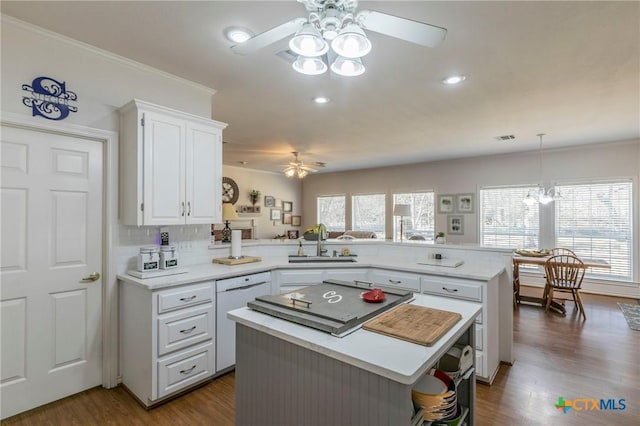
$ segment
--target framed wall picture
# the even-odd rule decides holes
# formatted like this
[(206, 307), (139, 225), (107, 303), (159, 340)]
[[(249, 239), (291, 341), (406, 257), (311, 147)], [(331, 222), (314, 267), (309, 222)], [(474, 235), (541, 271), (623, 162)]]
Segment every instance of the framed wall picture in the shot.
[(454, 195), (450, 194), (442, 194), (438, 196), (438, 213), (441, 214), (453, 213), (455, 205), (454, 204)]
[(283, 204), (283, 212), (292, 212), (293, 208), (293, 206), (292, 202), (288, 201), (284, 201)]
[(288, 238), (291, 239), (298, 239), (299, 237), (299, 231), (297, 230), (289, 230), (288, 233)]
[(294, 226), (301, 226), (301, 216), (297, 215), (293, 215), (291, 225)]
[(448, 215), (447, 218), (448, 230), (448, 234), (455, 235), (464, 235), (464, 216), (460, 215)]
[(292, 217), (291, 213), (284, 213), (283, 216), (283, 224), (292, 224)]
[(265, 196), (264, 199), (264, 206), (267, 207), (271, 208), (275, 207), (275, 198), (272, 196)]
[(279, 209), (282, 208), (282, 200), (278, 198), (276, 198), (275, 201), (274, 207)]
[(456, 198), (456, 213), (474, 213), (474, 194), (458, 194)]
[(271, 209), (270, 212), (270, 220), (275, 221), (280, 221), (282, 217), (282, 214), (280, 209)]

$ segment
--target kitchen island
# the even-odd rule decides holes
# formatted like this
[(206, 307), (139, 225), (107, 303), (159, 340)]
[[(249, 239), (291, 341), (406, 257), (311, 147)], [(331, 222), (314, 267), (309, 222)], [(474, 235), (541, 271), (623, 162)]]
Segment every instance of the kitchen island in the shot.
[[(416, 294), (412, 304), (459, 313), (463, 317), (432, 346), (428, 347), (361, 329), (341, 338), (335, 337), (330, 334), (245, 308), (234, 310), (227, 314), (236, 324), (236, 425), (274, 424), (281, 425), (413, 425), (418, 421), (411, 398), (411, 389), (454, 343), (461, 343), (475, 346), (474, 320), (481, 312), (481, 304), (426, 295)], [(473, 372), (459, 388), (458, 400), (469, 409), (467, 423), (474, 425), (475, 376)]]

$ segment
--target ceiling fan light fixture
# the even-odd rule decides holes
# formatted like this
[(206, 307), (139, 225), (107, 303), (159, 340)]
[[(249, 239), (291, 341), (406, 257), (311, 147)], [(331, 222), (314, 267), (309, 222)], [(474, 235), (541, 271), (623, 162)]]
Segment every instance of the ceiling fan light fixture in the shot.
[(298, 168), (297, 173), (298, 178), (301, 179), (307, 176), (308, 172), (305, 170), (301, 168)]
[(328, 43), (324, 40), (317, 29), (311, 23), (306, 23), (289, 42), (290, 49), (299, 55), (309, 57), (315, 57), (323, 55), (328, 51), (329, 47)]
[(347, 77), (357, 76), (361, 75), (366, 71), (365, 67), (362, 62), (359, 58), (347, 58), (340, 56), (338, 56), (331, 65), (331, 70), (336, 74)]
[(328, 68), (325, 62), (321, 58), (315, 57), (311, 57), (299, 56), (292, 64), (293, 69), (298, 72), (303, 74), (310, 75), (317, 75), (322, 74), (327, 71)]
[(294, 176), (296, 173), (296, 169), (293, 167), (288, 167), (283, 171), (285, 175), (285, 176), (290, 178)]
[(339, 32), (338, 36), (333, 39), (331, 43), (331, 48), (340, 56), (347, 58), (359, 58), (364, 56), (370, 52), (372, 47), (371, 43), (360, 26), (354, 23), (350, 23)]

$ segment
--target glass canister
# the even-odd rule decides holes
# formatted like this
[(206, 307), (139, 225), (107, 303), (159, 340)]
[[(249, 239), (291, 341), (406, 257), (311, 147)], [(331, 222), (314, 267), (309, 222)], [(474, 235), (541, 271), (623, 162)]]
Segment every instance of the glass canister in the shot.
[(138, 271), (143, 272), (158, 270), (160, 266), (160, 262), (159, 249), (157, 246), (149, 246), (145, 247), (141, 247), (140, 250), (137, 261), (137, 267)]
[(166, 245), (160, 247), (160, 269), (167, 269), (176, 268), (178, 265), (178, 253), (175, 245)]

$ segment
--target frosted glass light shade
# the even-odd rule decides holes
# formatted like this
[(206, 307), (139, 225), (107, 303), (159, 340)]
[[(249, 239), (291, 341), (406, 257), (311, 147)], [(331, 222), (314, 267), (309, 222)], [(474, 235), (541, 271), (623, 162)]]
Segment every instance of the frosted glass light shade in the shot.
[(359, 58), (352, 59), (338, 56), (331, 65), (331, 70), (335, 73), (339, 75), (348, 77), (355, 76), (359, 76), (365, 72), (365, 68), (362, 62)]
[(318, 75), (323, 73), (327, 71), (328, 67), (321, 58), (315, 57), (310, 57), (298, 56), (298, 58), (293, 62), (292, 66), (294, 70), (300, 73), (308, 75)]
[(331, 48), (340, 56), (347, 58), (358, 58), (364, 56), (370, 52), (372, 47), (371, 43), (366, 36), (363, 30), (357, 24), (351, 23), (341, 30), (337, 37), (334, 38), (331, 43)]
[(315, 57), (323, 55), (328, 51), (329, 47), (328, 43), (324, 40), (316, 28), (312, 24), (306, 23), (289, 42), (290, 49), (299, 55), (310, 57)]

